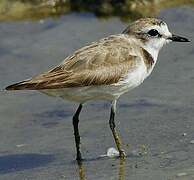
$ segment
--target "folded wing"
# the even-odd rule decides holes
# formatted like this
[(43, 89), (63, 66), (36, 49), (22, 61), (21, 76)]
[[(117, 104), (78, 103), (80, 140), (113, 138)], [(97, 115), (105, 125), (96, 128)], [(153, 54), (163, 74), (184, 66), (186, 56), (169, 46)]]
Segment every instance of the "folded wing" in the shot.
[(8, 90), (22, 90), (26, 89), (31, 90), (54, 89), (60, 88), (79, 87), (87, 86), (108, 85), (112, 84), (117, 83), (125, 77), (129, 71), (133, 71), (137, 67), (140, 62), (140, 58), (131, 54), (131, 44), (125, 40), (121, 39), (123, 37), (115, 36), (109, 36), (109, 37), (93, 43), (90, 45), (75, 51), (73, 55), (66, 58), (63, 63), (51, 70), (47, 72), (34, 77), (31, 79), (27, 80), (11, 85), (6, 88)]

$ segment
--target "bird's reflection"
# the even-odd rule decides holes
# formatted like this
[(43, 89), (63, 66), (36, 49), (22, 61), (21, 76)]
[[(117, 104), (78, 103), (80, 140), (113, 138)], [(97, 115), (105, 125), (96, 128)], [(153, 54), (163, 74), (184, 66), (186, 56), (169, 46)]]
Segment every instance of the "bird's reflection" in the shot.
[[(125, 159), (121, 158), (119, 159), (118, 170), (118, 180), (124, 180), (125, 178)], [(87, 180), (85, 172), (85, 168), (84, 167), (83, 162), (78, 162), (80, 163), (76, 163), (78, 164), (79, 172), (79, 176), (80, 180)]]
[(77, 165), (78, 163), (79, 173), (80, 180), (87, 180), (85, 174), (85, 170), (82, 162), (78, 162)]
[(124, 180), (125, 178), (125, 159), (124, 158), (120, 158), (119, 165), (118, 179), (119, 180)]

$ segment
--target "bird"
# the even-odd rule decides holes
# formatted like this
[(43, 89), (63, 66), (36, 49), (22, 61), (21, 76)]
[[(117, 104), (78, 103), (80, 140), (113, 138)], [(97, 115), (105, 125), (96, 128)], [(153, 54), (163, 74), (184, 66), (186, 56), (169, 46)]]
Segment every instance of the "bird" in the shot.
[(109, 124), (120, 158), (125, 158), (126, 156), (124, 149), (123, 151), (122, 143), (115, 125), (115, 118), (117, 101), (121, 95), (139, 86), (151, 73), (157, 61), (159, 50), (166, 44), (170, 42), (189, 42), (189, 39), (171, 33), (168, 28), (167, 24), (163, 20), (149, 17), (151, 18), (142, 18), (130, 23), (122, 33), (111, 35), (93, 42), (77, 50), (62, 61), (62, 63), (48, 71), (35, 76), (29, 79), (10, 85), (5, 88), (7, 90), (37, 90), (50, 96), (59, 97), (65, 100), (72, 101), (79, 104), (72, 119), (73, 124), (76, 152), (76, 159), (79, 163), (83, 160), (82, 157), (80, 144), (79, 121), (79, 116), (83, 106), (87, 101), (96, 100), (105, 100), (110, 102), (110, 113)]

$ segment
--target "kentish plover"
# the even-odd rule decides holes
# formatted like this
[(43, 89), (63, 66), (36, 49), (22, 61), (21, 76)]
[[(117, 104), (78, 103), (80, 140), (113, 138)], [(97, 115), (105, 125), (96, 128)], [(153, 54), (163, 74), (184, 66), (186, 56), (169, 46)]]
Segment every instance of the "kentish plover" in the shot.
[(153, 18), (142, 18), (130, 24), (122, 33), (106, 37), (90, 44), (76, 51), (71, 55), (66, 58), (63, 62), (50, 71), (43, 73), (32, 78), (6, 87), (6, 90), (38, 90), (49, 95), (58, 97), (79, 103), (79, 106), (73, 117), (73, 123), (77, 154), (77, 160), (80, 161), (82, 159), (80, 149), (80, 138), (78, 126), (79, 120), (79, 115), (83, 105), (86, 101), (99, 99), (106, 100), (111, 102), (111, 110), (109, 122), (110, 126), (120, 157), (125, 157), (125, 155), (121, 141), (115, 128), (115, 123), (114, 121), (116, 109), (116, 103), (119, 97), (126, 92), (133, 89), (141, 84), (151, 73), (156, 63), (159, 51), (162, 47), (165, 44), (172, 41), (181, 42), (190, 42), (186, 38), (175, 35), (169, 32), (167, 25), (164, 21)]

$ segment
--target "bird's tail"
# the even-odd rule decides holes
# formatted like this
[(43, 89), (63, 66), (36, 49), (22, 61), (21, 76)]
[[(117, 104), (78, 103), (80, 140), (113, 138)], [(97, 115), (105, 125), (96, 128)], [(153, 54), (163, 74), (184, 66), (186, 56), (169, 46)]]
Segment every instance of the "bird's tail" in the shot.
[(33, 83), (29, 83), (29, 80), (24, 80), (26, 81), (23, 81), (10, 85), (5, 88), (5, 90), (31, 90), (35, 89), (35, 87)]

